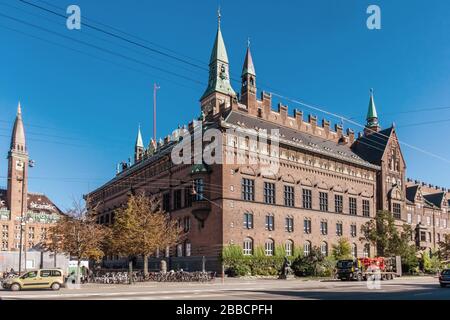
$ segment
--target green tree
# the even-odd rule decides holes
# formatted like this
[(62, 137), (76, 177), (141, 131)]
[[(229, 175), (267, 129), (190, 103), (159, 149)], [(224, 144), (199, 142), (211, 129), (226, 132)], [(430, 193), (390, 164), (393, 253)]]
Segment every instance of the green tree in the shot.
[(447, 261), (450, 260), (450, 234), (446, 234), (443, 238), (443, 241), (439, 242), (439, 249), (440, 255), (442, 259)]
[(172, 220), (168, 214), (162, 210), (160, 203), (160, 199), (156, 197), (148, 197), (143, 194), (138, 195), (131, 195), (128, 200), (127, 205), (116, 210), (116, 215), (111, 234), (112, 251), (117, 254), (128, 258), (129, 262), (129, 272), (132, 273), (132, 262), (133, 258), (139, 256), (143, 257), (144, 263), (144, 273), (148, 274), (148, 257), (153, 254), (159, 249), (164, 249), (175, 245), (181, 241), (181, 230), (176, 221)]
[(332, 246), (332, 255), (335, 261), (339, 260), (352, 259), (351, 245), (348, 239), (342, 237), (340, 238), (339, 238), (338, 242)]
[(379, 211), (377, 214), (375, 219), (370, 221), (363, 225), (361, 229), (363, 236), (360, 240), (369, 242), (377, 248), (377, 254), (384, 257), (391, 256), (403, 256), (406, 251), (410, 250), (410, 241), (413, 231), (410, 225), (403, 225), (401, 232), (400, 232), (395, 224), (395, 220), (391, 212), (387, 211)]

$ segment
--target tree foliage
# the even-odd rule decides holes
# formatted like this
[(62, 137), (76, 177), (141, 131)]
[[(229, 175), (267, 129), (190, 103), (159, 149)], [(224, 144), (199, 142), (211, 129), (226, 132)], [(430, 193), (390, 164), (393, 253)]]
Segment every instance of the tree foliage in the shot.
[(440, 255), (442, 259), (447, 261), (450, 260), (450, 234), (445, 234), (441, 242), (439, 242), (439, 249)]
[[(68, 255), (76, 257), (80, 267), (80, 260), (100, 260), (104, 255), (103, 246), (103, 242), (108, 232), (107, 228), (96, 223), (93, 212), (88, 212), (81, 200), (73, 202), (73, 207), (68, 211), (67, 215), (63, 216), (54, 226), (49, 229), (49, 235), (44, 247), (55, 252), (62, 252)], [(77, 282), (79, 282), (79, 272), (77, 272)]]
[(144, 257), (144, 272), (148, 273), (148, 256), (155, 254), (158, 249), (165, 250), (165, 248), (174, 246), (181, 241), (181, 230), (177, 224), (177, 221), (172, 220), (169, 215), (162, 210), (160, 199), (155, 196), (149, 197), (143, 194), (130, 196), (126, 205), (115, 211), (115, 220), (111, 232), (111, 248), (113, 252), (119, 255), (130, 258), (140, 256)]
[(361, 230), (363, 235), (362, 240), (368, 241), (377, 248), (377, 254), (380, 256), (400, 256), (404, 255), (406, 251), (410, 249), (410, 241), (413, 231), (410, 225), (403, 224), (401, 232), (395, 224), (395, 220), (391, 212), (387, 211), (379, 211), (375, 218), (362, 226)]
[(339, 260), (352, 259), (352, 254), (351, 249), (352, 251), (351, 245), (348, 239), (341, 237), (340, 237), (337, 243), (332, 246), (332, 257), (337, 261)]

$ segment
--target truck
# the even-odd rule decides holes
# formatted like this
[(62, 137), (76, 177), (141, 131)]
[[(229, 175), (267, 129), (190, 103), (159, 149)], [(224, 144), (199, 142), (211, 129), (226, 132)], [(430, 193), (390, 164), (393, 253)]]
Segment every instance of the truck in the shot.
[(337, 278), (343, 281), (353, 281), (351, 280), (362, 281), (375, 277), (379, 277), (380, 280), (391, 280), (398, 276), (401, 276), (401, 261), (400, 257), (387, 258), (381, 257), (375, 258), (358, 258), (343, 260), (339, 260), (336, 267), (337, 271)]

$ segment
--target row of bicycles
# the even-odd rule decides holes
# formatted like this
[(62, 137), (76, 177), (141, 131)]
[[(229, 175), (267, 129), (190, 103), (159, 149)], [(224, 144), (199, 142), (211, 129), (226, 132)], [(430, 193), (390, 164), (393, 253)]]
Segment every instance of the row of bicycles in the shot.
[[(132, 282), (200, 282), (202, 283), (209, 282), (215, 279), (217, 273), (205, 272), (192, 272), (180, 271), (158, 272), (148, 273), (146, 276), (143, 271), (132, 272)], [(107, 284), (130, 284), (130, 277), (128, 271), (96, 271), (89, 277), (88, 282), (92, 283)]]

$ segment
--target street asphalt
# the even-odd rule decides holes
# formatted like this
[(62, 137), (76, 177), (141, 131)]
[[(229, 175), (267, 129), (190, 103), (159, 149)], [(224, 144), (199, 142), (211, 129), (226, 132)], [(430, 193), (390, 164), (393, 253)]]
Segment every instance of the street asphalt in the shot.
[(333, 280), (272, 280), (250, 279), (217, 279), (211, 283), (204, 284), (184, 283), (142, 283), (131, 286), (127, 285), (98, 285), (92, 284), (84, 285), (79, 289), (72, 289), (64, 288), (57, 292), (46, 290), (13, 292), (0, 290), (0, 299), (7, 300), (109, 300), (254, 300), (370, 300), (450, 300), (450, 288), (440, 288), (437, 277), (404, 277), (389, 281), (382, 281), (379, 286), (365, 282), (345, 282)]

